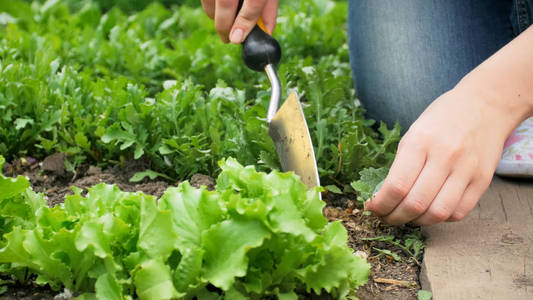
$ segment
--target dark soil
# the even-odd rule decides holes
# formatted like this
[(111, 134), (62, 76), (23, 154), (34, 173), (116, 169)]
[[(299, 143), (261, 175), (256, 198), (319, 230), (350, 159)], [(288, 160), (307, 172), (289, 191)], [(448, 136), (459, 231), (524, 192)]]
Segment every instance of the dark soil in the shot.
[(54, 298), (61, 293), (55, 292), (45, 287), (41, 287), (31, 283), (28, 285), (23, 285), (17, 284), (13, 286), (8, 286), (8, 290), (4, 294), (0, 295), (0, 300), (30, 300), (47, 299), (62, 300), (67, 298), (61, 297)]
[[(100, 167), (84, 165), (77, 169), (76, 173), (67, 172), (64, 165), (64, 156), (60, 154), (54, 154), (44, 159), (42, 163), (32, 162), (29, 160), (22, 161), (18, 160), (10, 164), (5, 164), (3, 168), (3, 175), (8, 176), (23, 175), (29, 178), (32, 184), (34, 191), (45, 193), (48, 198), (48, 205), (54, 206), (64, 201), (65, 194), (73, 194), (70, 188), (72, 186), (83, 188), (86, 193), (88, 187), (101, 183), (114, 184), (124, 191), (130, 192), (141, 191), (159, 198), (172, 183), (160, 180), (145, 181), (134, 183), (128, 181), (136, 172), (147, 170), (147, 166), (143, 162), (137, 161), (131, 161), (122, 166), (117, 165), (113, 167), (103, 170)], [(198, 180), (192, 183), (200, 184), (204, 182)]]
[[(418, 231), (419, 227), (406, 225), (395, 227), (384, 224), (377, 217), (365, 215), (361, 207), (357, 207), (354, 195), (337, 195), (329, 192), (323, 197), (327, 204), (323, 214), (331, 221), (341, 220), (348, 232), (349, 238), (349, 246), (365, 257), (371, 265), (371, 272), (367, 284), (359, 288), (357, 295), (360, 299), (384, 300), (417, 299), (417, 293), (421, 289), (418, 276), (420, 272), (420, 263), (400, 248), (384, 242), (363, 240), (387, 235), (393, 235), (398, 239), (402, 240), (404, 236)], [(374, 248), (391, 251), (399, 255), (401, 260), (396, 262), (392, 257), (383, 255), (378, 258), (378, 253)]]
[[(370, 299), (388, 300), (407, 299), (417, 299), (417, 293), (420, 288), (418, 277), (420, 269), (419, 263), (398, 247), (382, 242), (363, 240), (384, 235), (393, 235), (399, 239), (406, 235), (417, 231), (418, 227), (410, 226), (393, 227), (382, 224), (378, 218), (363, 214), (362, 207), (357, 207), (354, 195), (341, 195), (329, 193), (323, 195), (327, 205), (323, 212), (330, 221), (341, 220), (349, 234), (349, 246), (356, 250), (358, 255), (366, 257), (371, 266), (371, 273), (368, 283), (359, 289), (358, 296), (361, 300)], [(65, 195), (72, 194), (70, 187), (75, 186), (82, 189), (86, 192), (88, 187), (101, 183), (116, 184), (121, 190), (130, 192), (141, 191), (145, 193), (160, 197), (169, 186), (174, 186), (180, 183), (160, 180), (146, 180), (136, 183), (128, 182), (135, 172), (143, 171), (148, 167), (141, 162), (135, 161), (129, 162), (122, 166), (115, 166), (104, 170), (94, 166), (81, 166), (74, 174), (65, 170), (63, 162), (65, 157), (61, 154), (55, 154), (48, 157), (41, 163), (28, 159), (4, 164), (3, 174), (7, 176), (25, 175), (29, 178), (35, 191), (45, 193), (48, 197), (48, 205), (53, 206), (63, 202)], [(0, 300), (27, 299), (67, 299), (61, 294), (32, 284), (23, 286), (18, 284), (8, 286), (8, 290), (0, 296)], [(214, 181), (211, 177), (197, 173), (190, 179), (191, 185), (198, 187), (204, 185), (210, 189), (214, 189)], [(378, 252), (372, 248), (389, 250), (399, 255), (402, 260), (396, 261), (391, 257), (384, 255), (378, 257)]]

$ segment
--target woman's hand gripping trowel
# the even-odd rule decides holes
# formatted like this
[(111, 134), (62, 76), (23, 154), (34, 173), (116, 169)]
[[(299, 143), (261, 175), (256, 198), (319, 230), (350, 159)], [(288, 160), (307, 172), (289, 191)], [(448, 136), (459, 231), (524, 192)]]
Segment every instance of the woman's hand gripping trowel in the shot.
[[(271, 84), (271, 97), (267, 115), (267, 120), (269, 127), (269, 134), (273, 141), (280, 159), (282, 170), (286, 172), (291, 171), (299, 175), (309, 189), (320, 185), (318, 172), (311, 137), (300, 102), (295, 92), (291, 94), (280, 107), (280, 103), (282, 92), (281, 85), (275, 67), (281, 59), (281, 48), (278, 42), (268, 34), (262, 25), (262, 21), (260, 19), (258, 23), (253, 29), (242, 44), (242, 56), (245, 63), (250, 69), (261, 72), (266, 72)], [(239, 3), (239, 11), (244, 0)]]

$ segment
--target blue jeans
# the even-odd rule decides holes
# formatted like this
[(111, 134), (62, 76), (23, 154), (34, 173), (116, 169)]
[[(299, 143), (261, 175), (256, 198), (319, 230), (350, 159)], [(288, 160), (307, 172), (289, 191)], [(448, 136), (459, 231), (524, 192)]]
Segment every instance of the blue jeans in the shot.
[(405, 131), (418, 117), (430, 103), (443, 93), (453, 88), (465, 75), (511, 40), (531, 24), (533, 15), (533, 0), (349, 0), (349, 11), (348, 34), (350, 52), (350, 59), (356, 90), (368, 113), (371, 118), (384, 121), (390, 126), (399, 121)]

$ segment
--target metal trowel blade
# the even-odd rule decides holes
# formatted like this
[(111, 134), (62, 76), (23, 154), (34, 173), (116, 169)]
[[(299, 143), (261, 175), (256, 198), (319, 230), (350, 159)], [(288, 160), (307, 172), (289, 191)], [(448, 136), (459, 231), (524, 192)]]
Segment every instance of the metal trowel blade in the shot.
[(316, 187), (320, 185), (318, 171), (314, 151), (310, 134), (300, 102), (297, 95), (292, 92), (277, 112), (269, 124), (269, 134), (275, 144), (278, 155), (280, 159), (282, 170), (286, 172), (291, 171), (299, 175), (308, 188)]

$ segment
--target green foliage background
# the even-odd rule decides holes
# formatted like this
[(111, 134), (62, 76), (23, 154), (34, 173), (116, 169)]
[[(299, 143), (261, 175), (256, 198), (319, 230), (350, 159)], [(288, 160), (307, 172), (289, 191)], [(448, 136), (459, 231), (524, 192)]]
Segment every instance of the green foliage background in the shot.
[[(205, 16), (197, 1), (166, 1), (162, 3), (147, 1), (97, 1), (51, 0), (39, 2), (13, 0), (0, 2), (0, 153), (9, 160), (21, 156), (43, 157), (54, 152), (65, 152), (72, 167), (87, 162), (103, 165), (121, 163), (130, 159), (142, 159), (150, 162), (150, 168), (178, 179), (187, 178), (197, 172), (215, 175), (219, 172), (217, 162), (224, 157), (234, 157), (243, 164), (253, 164), (264, 170), (278, 167), (278, 159), (267, 131), (265, 118), (269, 95), (269, 84), (265, 75), (247, 70), (240, 59), (240, 46), (222, 44), (214, 30), (213, 22)], [(347, 3), (325, 0), (304, 0), (300, 1), (282, 1), (278, 26), (274, 35), (282, 46), (284, 55), (278, 71), (286, 94), (293, 89), (301, 96), (314, 144), (323, 184), (334, 182), (346, 183), (359, 178), (358, 172), (366, 168), (387, 166), (392, 160), (399, 136), (399, 127), (389, 130), (383, 125), (372, 128), (373, 121), (364, 118), (364, 111), (356, 97), (351, 78), (345, 31)]]

